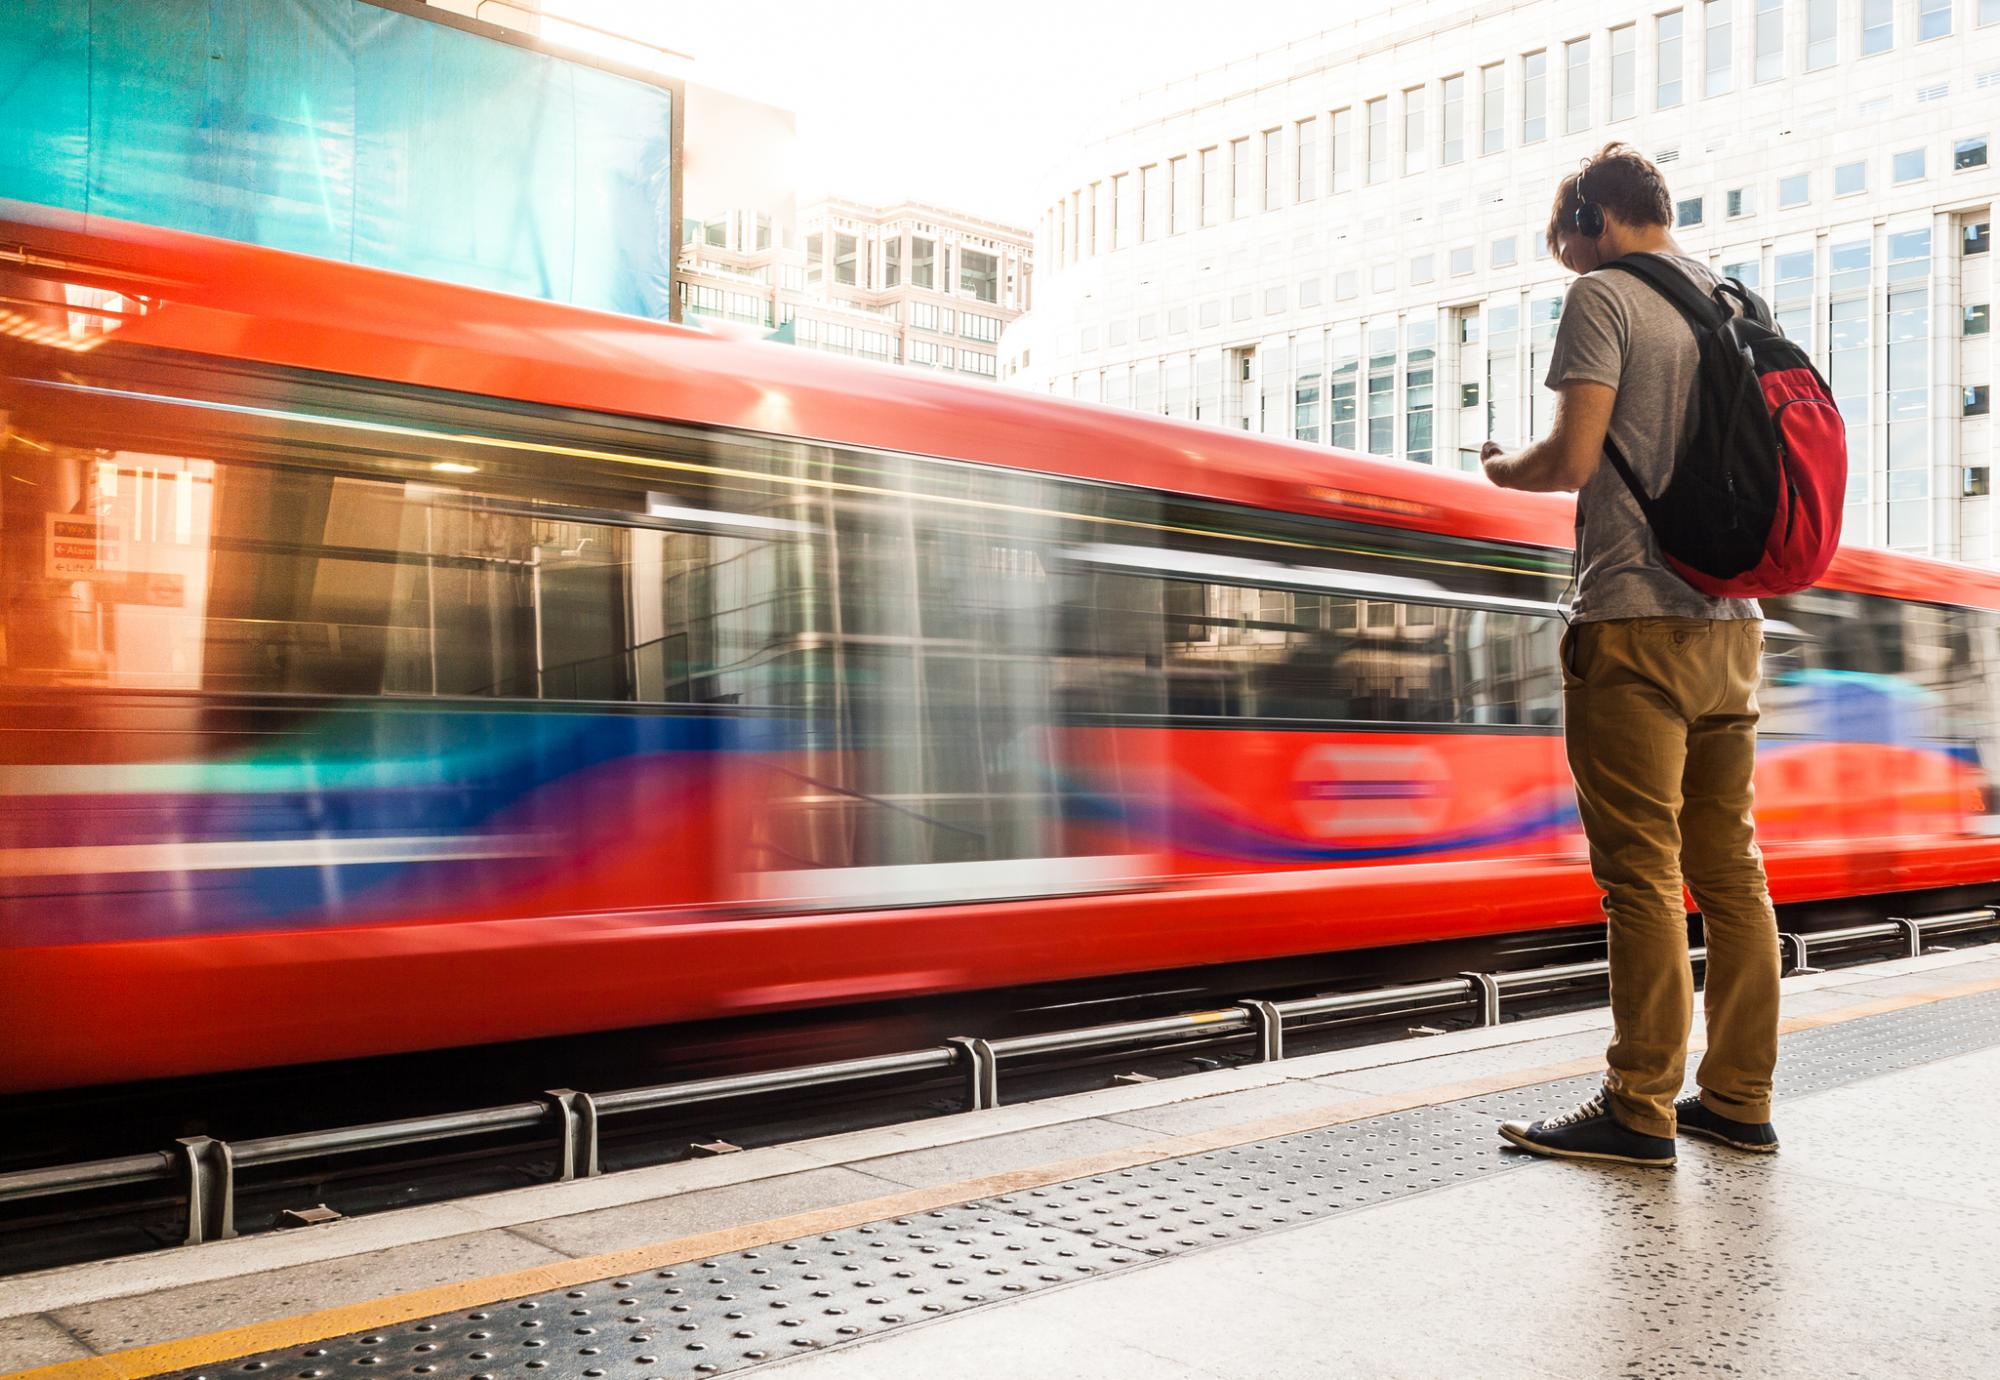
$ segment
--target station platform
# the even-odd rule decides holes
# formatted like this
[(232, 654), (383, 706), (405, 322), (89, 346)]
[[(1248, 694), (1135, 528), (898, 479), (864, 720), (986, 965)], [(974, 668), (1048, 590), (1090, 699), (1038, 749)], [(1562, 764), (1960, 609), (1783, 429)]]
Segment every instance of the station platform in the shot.
[(1859, 1375), (1992, 1376), (2000, 1345), (2000, 945), (1786, 979), (1778, 1109), (1782, 1153), (1758, 1157), (1684, 1139), (1675, 1170), (1573, 1164), (1528, 1157), (1501, 1144), (1495, 1123), (1573, 1107), (1597, 1081), (1609, 1014), (1598, 1010), (1178, 1078), (0, 1280), (0, 1368), (50, 1380), (428, 1377), (437, 1380), (691, 1378), (764, 1369), (789, 1377), (1121, 1377)]

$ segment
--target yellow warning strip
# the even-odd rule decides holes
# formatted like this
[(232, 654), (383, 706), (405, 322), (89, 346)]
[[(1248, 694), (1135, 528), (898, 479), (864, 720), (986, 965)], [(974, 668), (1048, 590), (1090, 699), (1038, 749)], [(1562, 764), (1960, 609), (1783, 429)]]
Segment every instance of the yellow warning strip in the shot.
[[(1593, 1056), (1287, 1114), (1036, 1166), (702, 1234), (385, 1297), (13, 1373), (0, 1380), (142, 1380), (167, 1372), (194, 1369), (266, 1351), (285, 1349), (538, 1293), (626, 1276), (965, 1203), (1413, 1109), (1546, 1083), (1599, 1070), (1603, 1059)], [(1781, 1035), (1857, 1020), (2000, 988), (1998, 977), (1954, 984), (1781, 1020)], [(1697, 1030), (1689, 1047), (1700, 1050), (1705, 1043)]]

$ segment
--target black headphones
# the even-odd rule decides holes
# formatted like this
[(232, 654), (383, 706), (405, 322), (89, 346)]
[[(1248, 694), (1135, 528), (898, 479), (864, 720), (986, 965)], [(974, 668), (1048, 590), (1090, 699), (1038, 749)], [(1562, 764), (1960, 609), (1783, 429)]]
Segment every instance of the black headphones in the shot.
[(1601, 208), (1588, 199), (1584, 186), (1585, 178), (1592, 165), (1592, 160), (1584, 159), (1576, 177), (1575, 190), (1577, 202), (1573, 215), (1573, 225), (1576, 233), (1593, 240), (1600, 238), (1606, 230), (1604, 214)]

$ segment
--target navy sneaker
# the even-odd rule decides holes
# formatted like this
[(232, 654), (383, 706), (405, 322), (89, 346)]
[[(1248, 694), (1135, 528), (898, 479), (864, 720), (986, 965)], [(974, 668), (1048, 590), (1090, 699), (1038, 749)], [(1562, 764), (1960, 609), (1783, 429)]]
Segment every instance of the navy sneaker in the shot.
[(1717, 1142), (1742, 1151), (1767, 1154), (1777, 1152), (1780, 1144), (1771, 1122), (1750, 1123), (1733, 1120), (1709, 1109), (1695, 1093), (1674, 1104), (1679, 1132)]
[(1676, 1162), (1676, 1142), (1670, 1137), (1649, 1136), (1629, 1129), (1616, 1120), (1601, 1089), (1592, 1099), (1568, 1113), (1535, 1122), (1509, 1121), (1499, 1127), (1501, 1136), (1519, 1148), (1542, 1156), (1605, 1161), (1645, 1166), (1672, 1167)]

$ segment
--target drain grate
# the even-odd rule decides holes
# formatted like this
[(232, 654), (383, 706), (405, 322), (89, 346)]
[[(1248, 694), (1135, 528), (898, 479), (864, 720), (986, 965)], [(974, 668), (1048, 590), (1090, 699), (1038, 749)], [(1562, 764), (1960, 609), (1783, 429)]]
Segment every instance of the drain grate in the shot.
[[(1597, 1080), (1590, 1076), (1424, 1108), (1029, 1190), (973, 1203), (488, 1306), (181, 1373), (176, 1380), (361, 1380), (368, 1376), (417, 1376), (432, 1380), (695, 1380), (882, 1333), (915, 1322), (1404, 1196), (1525, 1167), (1535, 1161), (1502, 1152), (1490, 1132), (1495, 1117), (1564, 1106), (1588, 1096)], [(1779, 1082), (1788, 1098), (2000, 1044), (2000, 991), (1799, 1032), (1783, 1041)]]

